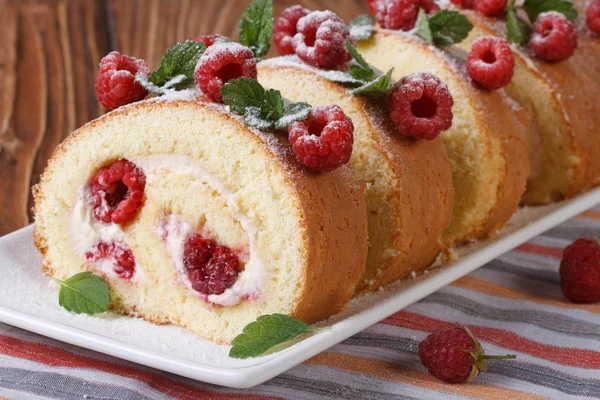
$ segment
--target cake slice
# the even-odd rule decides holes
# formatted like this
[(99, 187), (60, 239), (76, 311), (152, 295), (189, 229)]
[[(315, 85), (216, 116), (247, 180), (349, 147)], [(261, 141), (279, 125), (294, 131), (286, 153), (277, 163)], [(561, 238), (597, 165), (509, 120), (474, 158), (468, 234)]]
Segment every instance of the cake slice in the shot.
[[(560, 62), (548, 62), (536, 57), (530, 49), (513, 44), (513, 53), (515, 60), (515, 71), (512, 81), (505, 89), (509, 96), (526, 109), (531, 119), (531, 125), (527, 135), (531, 165), (531, 172), (523, 199), (525, 204), (543, 204), (571, 197), (600, 183), (600, 141), (598, 117), (600, 113), (600, 104), (598, 100), (598, 84), (600, 76), (600, 59), (596, 39), (579, 31), (578, 47), (572, 57)], [(506, 24), (503, 19), (486, 17), (474, 11), (460, 10), (475, 26), (467, 39), (458, 45), (468, 51), (476, 39), (483, 36), (497, 36), (506, 37)], [(585, 2), (578, 0), (574, 4), (583, 12)]]
[(384, 72), (394, 67), (393, 78), (399, 80), (412, 73), (423, 71), (433, 73), (446, 83), (454, 99), (452, 127), (440, 135), (446, 146), (451, 165), (455, 192), (454, 206), (451, 224), (442, 235), (442, 241), (447, 245), (460, 244), (492, 234), (503, 227), (516, 210), (524, 190), (529, 167), (525, 137), (528, 121), (526, 113), (506, 97), (503, 91), (485, 91), (477, 89), (466, 75), (463, 54), (451, 55), (429, 45), (409, 33), (384, 30), (377, 30), (371, 38), (357, 42), (357, 48), (368, 62)]
[(337, 103), (352, 120), (355, 127), (354, 147), (350, 163), (358, 178), (367, 183), (365, 198), (366, 202), (370, 245), (365, 273), (357, 288), (357, 293), (372, 290), (429, 266), (439, 254), (441, 247), (439, 240), (441, 233), (449, 224), (452, 210), (453, 196), (452, 176), (446, 151), (440, 139), (430, 141), (413, 139), (400, 134), (388, 115), (388, 109), (385, 99), (351, 94), (347, 88), (326, 78), (328, 72), (312, 67), (301, 61), (295, 55), (262, 61), (258, 66), (258, 79), (264, 86), (280, 90), (283, 96), (292, 101), (305, 101), (315, 106)]
[(367, 248), (367, 235), (364, 189), (347, 165), (322, 175), (310, 172), (295, 159), (290, 144), (274, 135), (252, 130), (222, 105), (189, 99), (174, 100), (162, 97), (122, 107), (82, 127), (67, 138), (57, 149), (35, 190), (35, 242), (43, 256), (45, 273), (64, 280), (79, 272), (90, 271), (103, 277), (111, 288), (114, 311), (141, 317), (156, 323), (172, 323), (188, 328), (203, 337), (221, 343), (228, 343), (250, 322), (262, 314), (283, 313), (313, 324), (343, 310), (354, 293), (355, 287), (364, 270)]

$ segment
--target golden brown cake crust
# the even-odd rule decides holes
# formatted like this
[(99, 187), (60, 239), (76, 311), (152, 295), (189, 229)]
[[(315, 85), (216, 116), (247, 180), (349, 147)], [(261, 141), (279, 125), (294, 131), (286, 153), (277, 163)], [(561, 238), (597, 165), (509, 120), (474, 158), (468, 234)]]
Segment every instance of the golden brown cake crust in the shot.
[(465, 94), (465, 98), (454, 98), (455, 104), (460, 101), (468, 102), (473, 116), (485, 139), (486, 159), (498, 158), (503, 160), (503, 170), (495, 172), (499, 180), (496, 189), (495, 200), (492, 207), (488, 209), (486, 217), (462, 230), (459, 235), (455, 234), (442, 240), (449, 246), (464, 243), (493, 234), (503, 227), (517, 210), (522, 195), (524, 191), (529, 170), (529, 163), (525, 136), (529, 122), (527, 115), (522, 109), (514, 108), (503, 91), (487, 91), (477, 88), (467, 76), (463, 60), (452, 54), (436, 49), (417, 38), (405, 33), (385, 30), (377, 30), (373, 37), (375, 41), (379, 38), (394, 37), (406, 45), (417, 46), (423, 54), (433, 54), (451, 70), (455, 84), (460, 86)]
[[(585, 8), (581, 0), (574, 1), (581, 14), (578, 19), (580, 25), (578, 47), (573, 56), (567, 60), (556, 63), (547, 62), (536, 57), (530, 50), (523, 48), (513, 52), (518, 68), (527, 68), (530, 73), (541, 81), (545, 81), (551, 88), (552, 101), (556, 109), (562, 111), (559, 118), (567, 135), (568, 150), (572, 155), (572, 170), (570, 174), (568, 188), (562, 192), (548, 193), (544, 196), (524, 194), (524, 202), (530, 204), (539, 204), (574, 196), (600, 183), (600, 141), (598, 117), (600, 113), (600, 102), (598, 98), (600, 87), (600, 61), (598, 40), (583, 31), (584, 17), (581, 13)], [(489, 18), (468, 10), (461, 10), (477, 27), (487, 34), (497, 36), (504, 36), (504, 25), (496, 18)]]
[[(343, 310), (352, 297), (356, 283), (364, 271), (367, 248), (367, 233), (364, 197), (364, 185), (357, 182), (350, 168), (346, 166), (326, 174), (314, 174), (304, 169), (295, 159), (287, 142), (283, 140), (268, 143), (248, 129), (238, 118), (226, 113), (222, 113), (231, 124), (237, 125), (249, 141), (256, 141), (265, 151), (265, 155), (275, 160), (275, 164), (284, 172), (289, 188), (294, 191), (302, 207), (305, 230), (305, 244), (308, 256), (303, 265), (298, 267), (305, 271), (304, 283), (298, 303), (291, 314), (309, 323), (317, 322)], [(75, 141), (109, 119), (126, 118), (130, 112), (144, 112), (145, 108), (161, 107), (166, 112), (177, 107), (194, 107), (200, 112), (216, 112), (214, 106), (198, 101), (177, 100), (173, 101), (145, 101), (123, 107), (86, 124), (66, 138), (56, 149), (39, 183), (33, 190), (36, 221), (34, 235), (35, 244), (44, 258), (43, 271), (52, 276), (55, 271), (46, 255), (48, 249), (47, 241), (39, 227), (44, 222), (39, 211), (40, 204), (47, 200), (44, 188), (52, 177), (55, 166)], [(144, 318), (158, 324), (167, 322), (139, 313), (133, 309), (121, 309), (117, 303), (115, 311)]]
[[(364, 276), (356, 289), (359, 294), (375, 289), (406, 276), (413, 272), (421, 271), (431, 265), (441, 251), (439, 239), (441, 232), (449, 225), (452, 211), (454, 194), (451, 171), (445, 147), (439, 138), (431, 141), (408, 138), (400, 134), (388, 117), (386, 100), (350, 94), (346, 87), (323, 77), (311, 67), (296, 64), (296, 60), (288, 61), (267, 60), (259, 65), (259, 80), (276, 71), (303, 82), (310, 81), (319, 91), (335, 93), (354, 109), (359, 111), (368, 123), (369, 135), (374, 138), (380, 163), (388, 165), (393, 171), (394, 181), (386, 182), (393, 214), (385, 216), (392, 220), (395, 232), (387, 244), (388, 249), (398, 254), (375, 266), (368, 266)], [(362, 149), (355, 143), (354, 151), (360, 154)], [(310, 104), (310, 98), (292, 100), (307, 100)], [(285, 96), (285, 88), (277, 88), (282, 90)], [(355, 131), (355, 135), (361, 134)]]

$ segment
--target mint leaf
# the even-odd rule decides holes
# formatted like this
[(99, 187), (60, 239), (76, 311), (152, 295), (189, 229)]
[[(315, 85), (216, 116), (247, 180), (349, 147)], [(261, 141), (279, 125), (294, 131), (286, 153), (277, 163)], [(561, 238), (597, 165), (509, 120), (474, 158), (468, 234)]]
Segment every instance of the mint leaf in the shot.
[(578, 13), (571, 1), (567, 0), (526, 0), (523, 6), (523, 8), (527, 14), (531, 23), (534, 23), (539, 15), (544, 12), (553, 11), (561, 13), (572, 22), (578, 17)]
[(91, 315), (106, 312), (110, 303), (111, 299), (109, 287), (102, 278), (89, 272), (83, 272), (75, 275), (65, 281), (52, 277), (53, 280), (60, 284), (59, 301), (59, 305), (71, 312), (78, 314), (84, 313)]
[(415, 25), (414, 32), (417, 36), (421, 38), (426, 42), (433, 45), (433, 35), (429, 25), (429, 21), (426, 12), (421, 8), (419, 11), (416, 23)]
[(262, 85), (255, 80), (254, 79), (242, 77), (234, 80), (231, 80), (220, 89), (223, 98), (223, 102), (230, 107), (231, 110), (237, 114), (244, 116), (247, 108), (252, 107), (258, 108), (260, 110), (266, 103), (265, 95), (265, 90)]
[(243, 117), (246, 125), (252, 128), (260, 130), (284, 129), (294, 121), (305, 119), (310, 111), (311, 106), (306, 103), (293, 103), (286, 106), (279, 90), (271, 89), (267, 90), (257, 81), (253, 79), (244, 77), (229, 81), (220, 90), (223, 98), (223, 102), (230, 107), (231, 111)]
[(280, 90), (270, 89), (266, 91), (265, 96), (266, 101), (270, 108), (271, 108), (269, 117), (280, 118), (284, 115), (285, 107), (283, 99)]
[(454, 11), (442, 10), (432, 16), (429, 21), (429, 25), (433, 38), (433, 44), (440, 46), (448, 46), (455, 43), (459, 43), (466, 38), (473, 27), (473, 24), (465, 16), (458, 12)]
[[(352, 74), (347, 72), (339, 71), (321, 71), (321, 76), (330, 81), (344, 84), (357, 87), (363, 85), (365, 81), (358, 79), (354, 78)], [(357, 67), (351, 63), (350, 68), (351, 70)]]
[(369, 39), (372, 35), (374, 31), (374, 23), (370, 16), (365, 14), (359, 16), (350, 22), (349, 27), (350, 33), (350, 37), (356, 41)]
[(251, 106), (245, 109), (243, 114), (245, 124), (249, 127), (255, 129), (263, 131), (272, 130), (274, 127), (274, 122), (269, 116), (269, 112), (265, 111), (260, 108)]
[(242, 15), (239, 27), (239, 43), (251, 49), (256, 58), (261, 58), (269, 51), (272, 34), (273, 20), (273, 5), (272, 0), (253, 0), (246, 8)]
[(385, 74), (380, 76), (368, 83), (351, 91), (352, 94), (357, 94), (380, 93), (387, 93), (389, 89), (389, 84), (392, 78), (393, 68)]
[(516, 11), (514, 5), (515, 0), (509, 0), (508, 6), (507, 23), (507, 37), (509, 40), (518, 44), (522, 44), (526, 43), (529, 39), (530, 33), (530, 27), (523, 21), (517, 16)]
[(161, 88), (170, 83), (169, 87), (182, 88), (194, 82), (194, 70), (199, 59), (207, 48), (204, 43), (187, 40), (184, 42), (178, 43), (173, 47), (167, 50), (161, 60), (160, 67), (149, 76), (148, 81), (157, 87)]
[(278, 130), (285, 129), (294, 122), (304, 120), (307, 118), (311, 110), (311, 105), (305, 102), (299, 102), (290, 104), (285, 107), (284, 115), (275, 122), (274, 128)]
[(347, 41), (346, 44), (346, 48), (356, 63), (357, 64), (350, 64), (350, 70), (353, 78), (359, 81), (368, 82), (374, 80), (377, 76), (369, 65), (351, 42)]
[(233, 341), (229, 356), (233, 358), (245, 359), (267, 355), (288, 348), (302, 340), (309, 337), (311, 333), (330, 328), (312, 328), (302, 321), (292, 317), (281, 314), (272, 314), (258, 317), (256, 321), (250, 323), (243, 330)]

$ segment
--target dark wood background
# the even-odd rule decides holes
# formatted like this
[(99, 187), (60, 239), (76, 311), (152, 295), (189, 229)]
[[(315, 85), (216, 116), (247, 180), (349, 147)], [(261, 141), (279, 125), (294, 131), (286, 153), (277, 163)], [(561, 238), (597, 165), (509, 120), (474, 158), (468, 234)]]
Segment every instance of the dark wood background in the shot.
[[(164, 51), (179, 41), (203, 34), (220, 33), (236, 39), (238, 19), (249, 0), (0, 0), (0, 236), (25, 226), (32, 221), (31, 185), (36, 184), (54, 149), (70, 132), (104, 112), (95, 99), (93, 86), (99, 60), (110, 51), (115, 50), (147, 61), (151, 69), (156, 68)], [(313, 10), (331, 9), (347, 21), (367, 11), (364, 0), (274, 0), (276, 17), (286, 7), (299, 3)]]

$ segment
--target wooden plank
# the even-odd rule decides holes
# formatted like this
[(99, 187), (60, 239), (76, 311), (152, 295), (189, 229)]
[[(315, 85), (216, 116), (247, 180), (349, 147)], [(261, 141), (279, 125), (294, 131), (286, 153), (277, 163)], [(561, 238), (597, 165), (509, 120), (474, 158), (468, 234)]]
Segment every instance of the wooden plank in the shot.
[[(145, 59), (151, 68), (157, 68), (164, 51), (178, 41), (217, 32), (236, 39), (238, 19), (249, 0), (0, 0), (0, 111), (0, 236), (31, 223), (30, 209), (32, 205), (30, 187), (39, 181), (39, 177), (57, 144), (75, 129), (104, 112), (95, 99), (94, 82), (100, 59), (111, 50)], [(279, 15), (284, 8), (299, 3), (313, 10), (331, 9), (347, 21), (367, 11), (365, 0), (275, 0), (275, 15)], [(276, 52), (273, 48), (268, 56), (275, 56)]]

